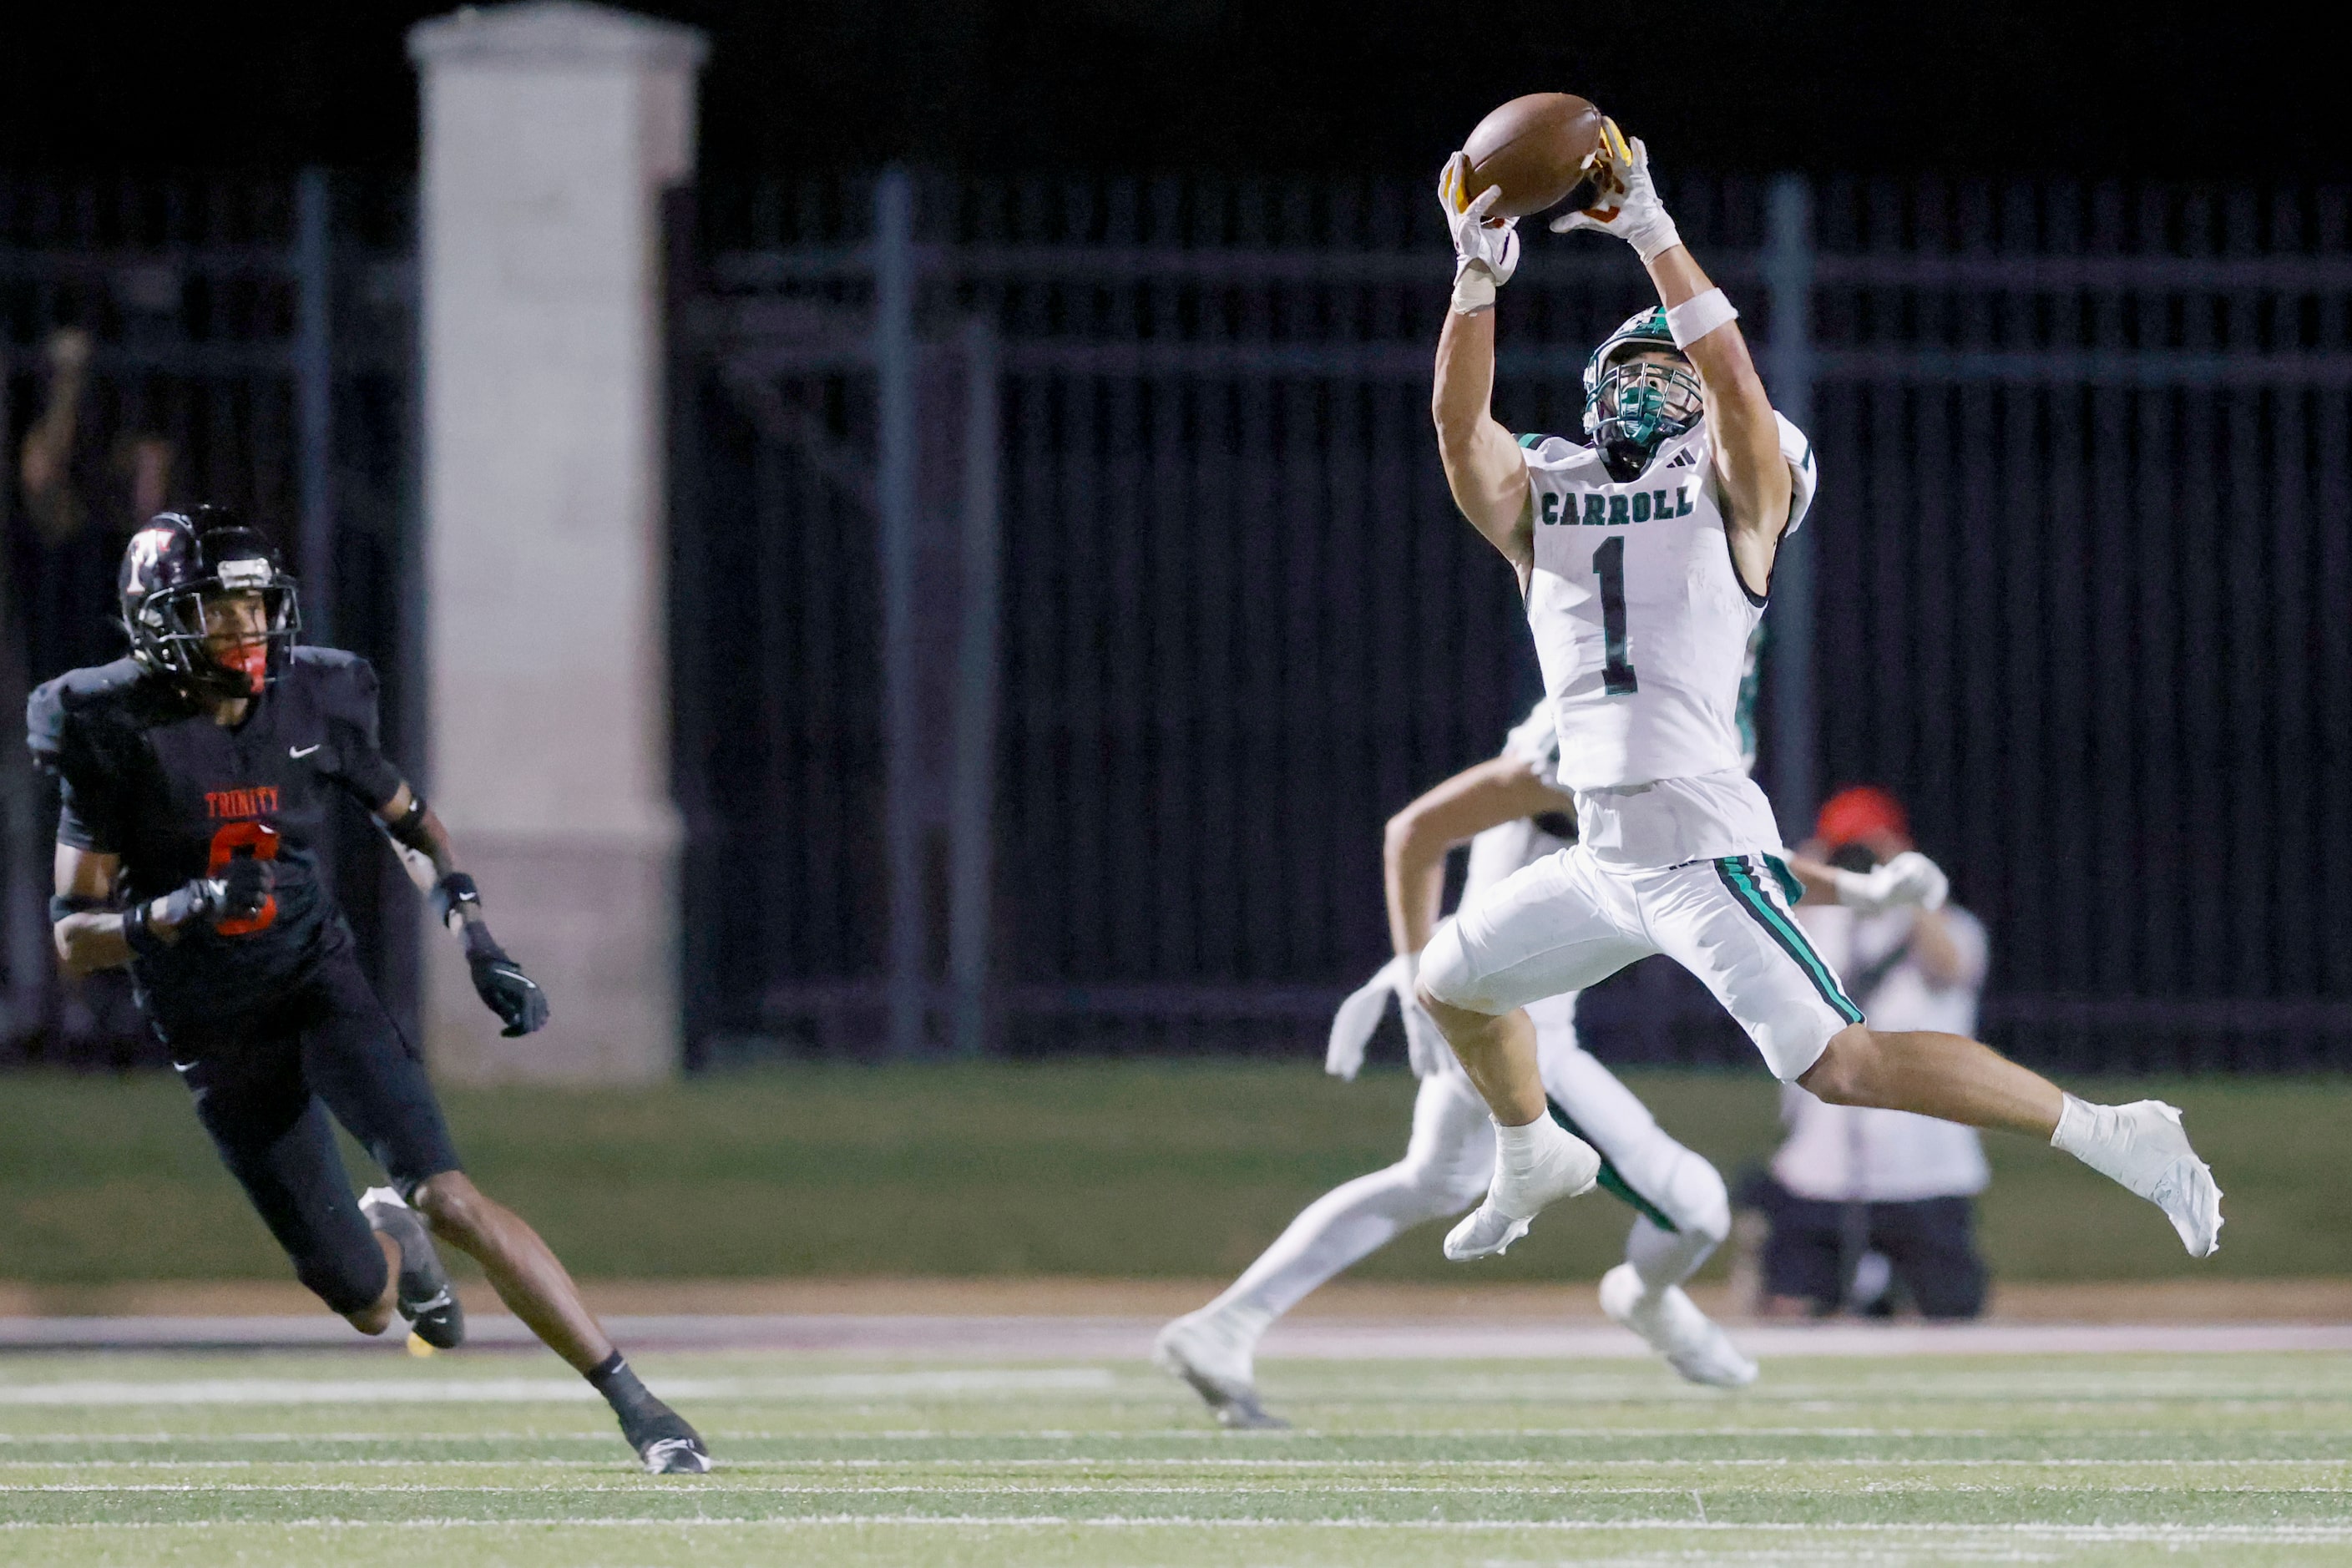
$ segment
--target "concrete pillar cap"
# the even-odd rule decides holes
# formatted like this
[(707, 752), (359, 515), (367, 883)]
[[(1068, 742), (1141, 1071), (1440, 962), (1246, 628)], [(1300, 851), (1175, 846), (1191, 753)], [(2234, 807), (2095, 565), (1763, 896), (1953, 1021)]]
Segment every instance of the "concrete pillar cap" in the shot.
[(709, 51), (708, 37), (699, 29), (581, 0), (524, 0), (520, 3), (484, 7), (469, 6), (418, 23), (407, 33), (407, 50), (412, 59), (424, 66), (449, 63), (569, 64), (604, 62), (697, 70)]

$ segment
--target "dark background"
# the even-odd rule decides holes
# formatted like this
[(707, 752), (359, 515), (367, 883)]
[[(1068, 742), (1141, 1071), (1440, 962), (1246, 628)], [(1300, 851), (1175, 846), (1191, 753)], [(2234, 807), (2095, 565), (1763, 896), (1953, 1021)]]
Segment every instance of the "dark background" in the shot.
[[(866, 170), (892, 158), (984, 170), (1244, 168), (1264, 173), (1395, 171), (1433, 165), (1495, 103), (1526, 90), (1568, 89), (1593, 98), (1681, 168), (1961, 175), (2062, 173), (2221, 179), (2343, 175), (2348, 163), (2337, 52), (2284, 6), (1781, 4), (1579, 6), (1511, 0), (1477, 5), (1376, 0), (1338, 7), (1280, 0), (708, 0), (636, 6), (708, 29), (714, 47), (702, 100), (707, 170)], [(52, 12), (68, 26), (44, 43), (20, 33), (0, 55), (0, 144), (13, 168), (414, 167), (416, 115), (404, 30), (449, 5), (155, 5), (115, 2)]]

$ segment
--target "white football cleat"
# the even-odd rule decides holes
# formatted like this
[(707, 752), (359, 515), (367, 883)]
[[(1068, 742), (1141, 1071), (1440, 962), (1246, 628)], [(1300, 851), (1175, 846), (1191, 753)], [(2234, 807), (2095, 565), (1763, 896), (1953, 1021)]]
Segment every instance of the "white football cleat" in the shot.
[(2157, 1205), (2168, 1216), (2190, 1257), (2206, 1258), (2217, 1250), (2221, 1194), (2208, 1165), (2197, 1156), (2181, 1126), (2181, 1111), (2168, 1104), (2150, 1099), (2116, 1107), (2093, 1107), (2097, 1143), (2084, 1162)]
[(1721, 1327), (1706, 1317), (1677, 1285), (1651, 1294), (1633, 1265), (1625, 1262), (1605, 1273), (1599, 1288), (1600, 1303), (1606, 1316), (1638, 1334), (1687, 1381), (1714, 1387), (1740, 1388), (1754, 1383), (1759, 1373), (1756, 1363), (1735, 1347)]
[(1266, 1412), (1255, 1387), (1252, 1346), (1246, 1338), (1221, 1321), (1211, 1309), (1203, 1309), (1167, 1323), (1156, 1339), (1152, 1353), (1153, 1363), (1189, 1384), (1208, 1405), (1221, 1425), (1231, 1429), (1285, 1429), (1289, 1423)]
[(1445, 1257), (1459, 1261), (1502, 1253), (1527, 1232), (1533, 1217), (1550, 1204), (1591, 1190), (1601, 1171), (1601, 1158), (1597, 1151), (1545, 1115), (1537, 1124), (1549, 1130), (1530, 1156), (1511, 1159), (1501, 1149), (1486, 1198), (1449, 1233), (1443, 1245)]

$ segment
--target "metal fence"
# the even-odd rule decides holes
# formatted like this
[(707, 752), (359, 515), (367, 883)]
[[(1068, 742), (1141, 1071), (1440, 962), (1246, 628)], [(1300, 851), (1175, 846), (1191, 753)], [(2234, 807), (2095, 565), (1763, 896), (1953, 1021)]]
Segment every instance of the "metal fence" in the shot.
[[(673, 554), (677, 788), (688, 822), (686, 986), (696, 1059), (767, 1049), (1311, 1048), (1332, 1001), (1380, 959), (1379, 826), (1413, 792), (1491, 750), (1536, 690), (1509, 575), (1451, 510), (1426, 429), (1427, 364), (1444, 295), (1444, 233), (1420, 184), (896, 179), (702, 190), (674, 225)], [(2025, 1056), (2074, 1066), (2291, 1068), (2352, 1061), (2352, 919), (2334, 897), (2351, 854), (2331, 815), (2352, 793), (2352, 337), (2346, 192), (1679, 181), (1669, 193), (1685, 234), (1740, 305), (1778, 400), (1814, 434), (1825, 478), (1820, 505), (1777, 581), (1765, 709), (1765, 776), (1792, 829), (1827, 787), (1867, 778), (1894, 785), (1996, 940), (1990, 1032)], [(414, 306), (405, 191), (303, 179), (95, 184), (0, 178), (1, 710), (56, 668), (108, 656), (112, 557), (142, 507), (204, 497), (244, 503), (275, 524), (302, 569), (312, 617), (380, 665), (396, 751), (419, 739), (410, 582)], [(1574, 432), (1584, 351), (1648, 294), (1614, 247), (1535, 235), (1506, 299), (1497, 408), (1514, 428)], [(49, 809), (14, 762), (2, 768), (6, 1059), (124, 1059), (118, 997), (53, 987), (40, 919)], [(1678, 971), (1650, 963), (1597, 990), (1584, 1016), (1603, 1053), (1630, 1059), (1745, 1060), (1737, 1033)], [(382, 856), (345, 856), (342, 891), (394, 997), (409, 995), (415, 923)]]
[[(0, 1062), (123, 1063), (161, 1059), (130, 1013), (120, 976), (66, 985), (55, 979), (45, 908), (54, 800), (26, 765), (20, 721), (27, 686), (67, 668), (120, 656), (113, 597), (115, 565), (128, 534), (153, 510), (204, 500), (240, 506), (274, 535), (301, 579), (308, 635), (366, 653), (384, 674), (387, 735), (397, 752), (421, 736), (409, 648), (417, 631), (400, 593), (410, 569), (414, 286), (406, 188), (307, 173), (294, 179), (89, 180), (0, 174), (0, 819), (5, 819), (5, 896), (0, 899)], [(414, 920), (379, 918), (387, 889), (406, 887), (364, 837), (337, 856), (339, 889), (387, 995), (405, 1013), (413, 998)]]
[[(1378, 849), (1382, 817), (1422, 787), (1491, 751), (1536, 689), (1509, 575), (1447, 503), (1424, 409), (1446, 270), (1442, 226), (1419, 184), (1209, 181), (920, 182), (707, 189), (677, 247), (678, 774), (689, 824), (689, 1033), (708, 1049), (1139, 1047), (1307, 1047), (1338, 994), (1381, 958)], [(2352, 358), (2345, 192), (1681, 181), (1669, 194), (1685, 235), (1740, 305), (1779, 402), (1815, 435), (1824, 482), (1815, 518), (1782, 565), (1769, 623), (1764, 774), (1793, 830), (1826, 787), (1864, 779), (1893, 785), (1996, 940), (1990, 1032), (2023, 1056), (2085, 1067), (2291, 1067), (2352, 1062), (2352, 921), (2328, 895), (2348, 850), (2325, 829), (2352, 761), (2345, 445)], [(1534, 235), (1504, 301), (1497, 411), (1517, 430), (1575, 431), (1585, 351), (1649, 293), (1616, 247)], [(1694, 984), (1654, 963), (1596, 991), (1584, 1016), (1604, 1055), (1738, 1060), (1746, 1047)]]

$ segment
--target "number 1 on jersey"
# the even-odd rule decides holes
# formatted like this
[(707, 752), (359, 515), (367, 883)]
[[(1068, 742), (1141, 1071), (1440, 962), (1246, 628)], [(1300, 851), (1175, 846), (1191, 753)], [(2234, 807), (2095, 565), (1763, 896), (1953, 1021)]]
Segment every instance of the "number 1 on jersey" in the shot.
[(1598, 547), (1591, 561), (1601, 586), (1604, 643), (1604, 691), (1611, 696), (1634, 694), (1638, 689), (1637, 676), (1629, 659), (1624, 578), (1625, 537), (1622, 534), (1611, 537)]

